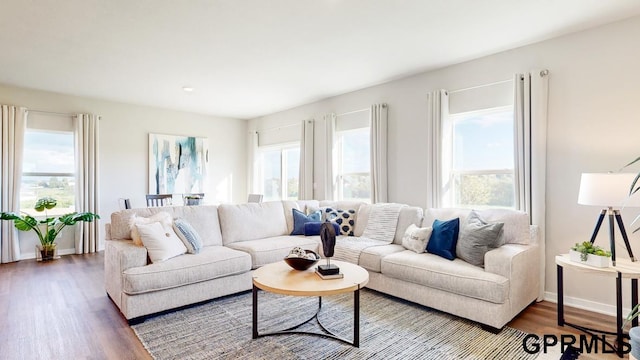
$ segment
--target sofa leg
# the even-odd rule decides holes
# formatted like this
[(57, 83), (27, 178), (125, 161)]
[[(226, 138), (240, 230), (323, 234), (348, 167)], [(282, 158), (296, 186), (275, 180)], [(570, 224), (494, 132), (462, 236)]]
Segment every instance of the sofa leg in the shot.
[(496, 328), (488, 325), (482, 324), (481, 323), (481, 328), (486, 331), (490, 332), (493, 334), (499, 334), (502, 330), (502, 328)]

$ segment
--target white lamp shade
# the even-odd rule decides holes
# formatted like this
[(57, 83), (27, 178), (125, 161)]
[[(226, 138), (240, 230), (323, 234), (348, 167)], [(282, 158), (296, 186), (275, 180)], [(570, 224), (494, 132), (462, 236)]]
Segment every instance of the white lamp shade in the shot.
[(580, 187), (578, 199), (578, 203), (584, 205), (619, 208), (628, 207), (640, 207), (640, 198), (639, 194), (635, 194), (629, 198), (629, 190), (632, 182), (636, 175), (635, 173), (583, 173), (581, 177)]

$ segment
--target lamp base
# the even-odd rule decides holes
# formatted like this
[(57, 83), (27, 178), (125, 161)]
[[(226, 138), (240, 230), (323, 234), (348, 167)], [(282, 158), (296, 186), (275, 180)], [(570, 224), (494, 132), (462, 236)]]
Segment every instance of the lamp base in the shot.
[(326, 265), (318, 265), (317, 270), (320, 274), (325, 275), (333, 275), (338, 274), (340, 270), (339, 267), (333, 264), (330, 264)]

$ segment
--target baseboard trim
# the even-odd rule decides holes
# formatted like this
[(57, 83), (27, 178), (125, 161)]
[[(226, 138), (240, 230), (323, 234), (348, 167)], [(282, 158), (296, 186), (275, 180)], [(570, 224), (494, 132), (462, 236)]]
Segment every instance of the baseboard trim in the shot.
[[(69, 255), (74, 254), (76, 253), (75, 249), (57, 249), (58, 256), (59, 255)], [(32, 253), (22, 253), (20, 259), (21, 260), (35, 259), (36, 257), (36, 253), (34, 252), (30, 252)]]
[[(615, 317), (616, 315), (616, 307), (613, 305), (596, 302), (574, 297), (564, 295), (564, 305), (580, 309), (598, 313)], [(545, 293), (544, 300), (557, 304), (557, 293), (546, 291)], [(631, 310), (631, 308), (623, 307), (623, 316), (626, 316)]]

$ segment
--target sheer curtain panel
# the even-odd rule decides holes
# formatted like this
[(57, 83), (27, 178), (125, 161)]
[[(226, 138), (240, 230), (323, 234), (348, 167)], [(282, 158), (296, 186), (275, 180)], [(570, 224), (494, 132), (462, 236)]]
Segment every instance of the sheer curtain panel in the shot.
[(442, 206), (442, 199), (445, 181), (443, 181), (443, 163), (442, 154), (443, 142), (450, 140), (451, 136), (443, 137), (445, 135), (442, 130), (443, 124), (446, 120), (448, 116), (448, 91), (440, 89), (432, 92), (428, 94), (428, 122), (427, 126), (429, 133), (428, 139), (429, 143), (430, 155), (426, 158), (432, 163), (428, 164), (429, 174), (427, 180), (427, 191), (429, 195), (427, 202), (427, 208), (436, 208)]
[[(546, 171), (547, 108), (548, 104), (548, 70), (541, 70), (523, 74), (516, 74), (514, 79), (515, 142), (515, 174), (514, 178), (516, 194), (516, 208), (529, 214), (531, 224), (539, 226), (539, 241), (541, 254), (545, 254), (545, 203), (546, 189), (545, 185)], [(541, 256), (540, 292), (538, 300), (542, 300), (544, 296), (545, 265), (544, 256)]]
[(248, 156), (247, 183), (247, 194), (258, 193), (257, 175), (258, 167), (257, 168), (258, 157), (259, 135), (257, 131), (252, 131), (248, 133), (248, 142), (247, 140), (248, 147), (247, 152)]
[(328, 200), (332, 200), (336, 198), (335, 194), (336, 184), (336, 174), (335, 167), (336, 165), (334, 148), (335, 144), (336, 118), (336, 113), (332, 113), (323, 116), (325, 123), (325, 190), (324, 199)]
[[(76, 158), (77, 167), (76, 174), (76, 211), (81, 212), (92, 212), (99, 215), (99, 116), (88, 114), (79, 114), (74, 116)], [(99, 248), (99, 228), (98, 221), (91, 222), (80, 222), (76, 225), (75, 238), (75, 246), (77, 254), (98, 252)]]
[(387, 150), (388, 109), (386, 104), (373, 104), (370, 113), (371, 118), (370, 123), (371, 128), (370, 135), (371, 161), (372, 203), (384, 203), (388, 202)]
[(298, 199), (302, 200), (313, 199), (313, 185), (314, 143), (314, 120), (303, 120), (301, 126), (300, 149), (299, 189)]
[[(21, 181), (24, 146), (24, 138), (26, 129), (27, 115), (27, 111), (25, 108), (5, 105), (1, 105), (1, 126), (2, 150), (0, 159), (1, 173), (0, 181), (1, 189), (0, 195), (1, 205), (1, 211), (19, 213), (20, 209), (20, 187)], [(0, 263), (6, 263), (20, 260), (20, 251), (18, 231), (14, 226), (12, 221), (0, 221)]]

